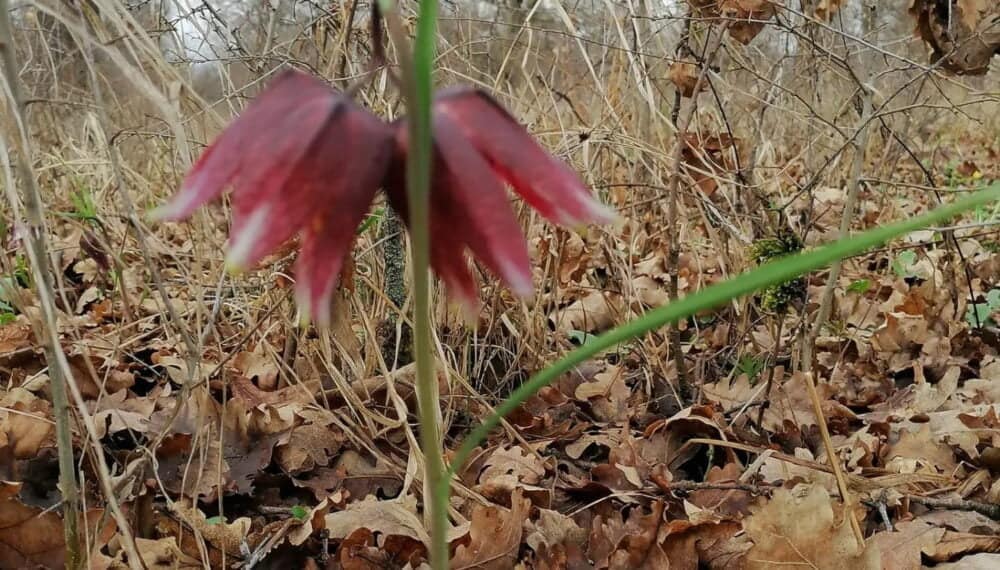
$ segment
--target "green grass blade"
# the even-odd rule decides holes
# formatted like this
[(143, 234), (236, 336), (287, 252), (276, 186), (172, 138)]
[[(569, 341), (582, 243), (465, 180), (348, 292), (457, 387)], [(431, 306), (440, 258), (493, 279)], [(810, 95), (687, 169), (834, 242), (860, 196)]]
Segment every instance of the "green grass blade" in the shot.
[(852, 238), (830, 244), (818, 249), (775, 261), (721, 283), (711, 286), (677, 301), (650, 311), (639, 318), (600, 335), (536, 374), (512, 393), (510, 397), (498, 406), (493, 414), (467, 436), (452, 460), (445, 485), (474, 450), (500, 422), (501, 418), (513, 411), (525, 400), (556, 379), (585, 361), (607, 349), (658, 328), (724, 304), (734, 299), (786, 281), (884, 243), (896, 237), (951, 218), (958, 214), (1000, 199), (1000, 183), (995, 183), (989, 187), (972, 195), (919, 216), (867, 231)]

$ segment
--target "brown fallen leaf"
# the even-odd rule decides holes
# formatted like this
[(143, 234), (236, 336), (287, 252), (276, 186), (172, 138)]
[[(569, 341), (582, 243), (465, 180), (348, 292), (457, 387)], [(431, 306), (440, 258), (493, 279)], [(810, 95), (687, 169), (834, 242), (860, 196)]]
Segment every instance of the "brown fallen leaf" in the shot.
[(756, 509), (745, 523), (745, 530), (755, 544), (747, 553), (749, 568), (772, 568), (778, 565), (802, 565), (820, 569), (841, 570), (845, 568), (878, 570), (880, 566), (878, 547), (872, 544), (863, 545), (860, 550), (842, 507), (836, 504), (822, 487), (813, 485), (800, 485), (791, 490), (779, 489), (774, 492), (771, 501)]
[(945, 531), (942, 537), (935, 545), (922, 548), (923, 555), (935, 562), (943, 562), (952, 561), (964, 555), (982, 553), (1000, 553), (1000, 536), (987, 536), (969, 533)]
[(346, 538), (357, 530), (363, 528), (382, 535), (386, 538), (396, 536), (415, 540), (425, 545), (429, 545), (429, 537), (420, 518), (416, 512), (416, 500), (413, 496), (392, 500), (380, 500), (371, 496), (362, 501), (349, 504), (345, 510), (327, 514), (324, 519), (325, 528), (330, 538), (337, 539)]
[(559, 310), (549, 316), (550, 323), (558, 330), (566, 332), (573, 331), (582, 331), (592, 333), (601, 332), (610, 328), (616, 321), (622, 312), (623, 304), (621, 295), (609, 292), (593, 291), (586, 296)]
[(291, 431), (280, 438), (276, 447), (276, 457), (282, 468), (291, 473), (299, 473), (327, 465), (342, 447), (346, 437), (333, 425), (333, 417), (329, 412), (318, 410), (302, 410), (297, 413), (303, 423), (295, 427)]
[[(18, 498), (22, 483), (0, 482), (0, 568), (64, 568), (66, 560), (66, 546), (62, 518), (55, 512), (25, 505)], [(102, 548), (114, 534), (114, 523), (105, 518), (103, 510), (93, 509), (81, 517), (80, 533), (87, 532), (98, 548)]]
[(523, 525), (526, 520), (531, 503), (516, 489), (511, 496), (511, 509), (504, 509), (498, 506), (488, 506), (478, 505), (474, 508), (469, 527), (468, 538), (458, 545), (449, 566), (454, 570), (461, 570), (471, 568), (490, 570), (502, 570), (512, 568), (516, 562), (523, 532)]
[(625, 368), (618, 366), (609, 366), (606, 370), (595, 375), (592, 381), (582, 383), (576, 387), (575, 399), (589, 401), (596, 417), (602, 421), (611, 422), (627, 422), (631, 416), (628, 401), (632, 394), (625, 382)]
[(699, 91), (704, 91), (708, 85), (707, 79), (702, 79), (701, 84), (698, 84), (700, 69), (696, 63), (685, 61), (676, 61), (671, 66), (668, 75), (669, 79), (675, 86), (683, 97), (692, 97), (695, 93), (696, 86)]
[(13, 388), (0, 399), (0, 434), (0, 446), (10, 445), (15, 459), (29, 459), (37, 456), (42, 446), (54, 447), (54, 424), (51, 415), (51, 404), (22, 388)]
[(913, 520), (901, 522), (895, 525), (895, 531), (883, 531), (878, 533), (871, 539), (873, 544), (878, 547), (881, 557), (881, 567), (894, 570), (918, 570), (922, 569), (921, 554), (922, 550), (936, 545), (945, 533), (945, 529), (937, 527), (926, 522)]

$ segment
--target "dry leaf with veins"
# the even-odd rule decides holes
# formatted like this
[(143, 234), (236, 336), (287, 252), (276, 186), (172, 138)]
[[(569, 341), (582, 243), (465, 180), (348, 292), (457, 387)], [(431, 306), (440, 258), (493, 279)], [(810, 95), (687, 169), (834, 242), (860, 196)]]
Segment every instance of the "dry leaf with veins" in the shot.
[(467, 542), (460, 542), (449, 565), (454, 570), (461, 570), (473, 568), (487, 570), (505, 570), (513, 567), (516, 561), (523, 533), (522, 527), (528, 515), (531, 502), (516, 489), (511, 496), (511, 510), (493, 505), (488, 506), (476, 505), (471, 518)]
[(609, 366), (606, 370), (595, 375), (593, 381), (581, 383), (576, 389), (575, 396), (578, 400), (589, 401), (594, 413), (599, 420), (610, 422), (621, 422), (628, 421), (630, 414), (628, 401), (632, 394), (625, 382), (625, 368), (617, 366)]
[(870, 544), (864, 545), (860, 551), (849, 522), (841, 505), (836, 503), (822, 487), (801, 485), (790, 491), (781, 488), (775, 491), (770, 502), (755, 510), (745, 523), (745, 530), (755, 544), (747, 553), (750, 568), (773, 568), (777, 566), (802, 566), (822, 570), (841, 570), (848, 568), (853, 570), (880, 569), (878, 548)]

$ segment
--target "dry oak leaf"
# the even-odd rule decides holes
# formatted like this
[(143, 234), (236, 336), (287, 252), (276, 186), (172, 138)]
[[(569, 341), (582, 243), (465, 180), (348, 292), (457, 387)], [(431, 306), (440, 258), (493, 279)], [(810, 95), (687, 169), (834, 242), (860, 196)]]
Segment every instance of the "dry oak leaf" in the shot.
[(62, 519), (53, 511), (45, 511), (22, 504), (17, 497), (21, 487), (21, 483), (0, 482), (0, 568), (29, 568), (40, 566), (51, 568), (62, 568), (65, 564), (65, 545)]
[(416, 513), (416, 498), (412, 496), (391, 500), (379, 500), (371, 495), (363, 501), (348, 504), (347, 509), (325, 515), (323, 525), (332, 539), (344, 539), (362, 527), (380, 535), (380, 545), (390, 537), (406, 537), (429, 546), (429, 537), (420, 518)]
[(149, 570), (191, 570), (204, 568), (203, 564), (197, 559), (183, 553), (177, 544), (176, 537), (171, 536), (158, 539), (135, 538), (136, 549), (141, 559), (141, 564), (128, 560), (126, 551), (122, 548), (117, 553), (116, 558), (109, 561), (105, 561), (103, 566), (94, 563), (91, 567), (95, 569), (122, 570), (130, 570), (136, 566), (143, 567)]
[(627, 422), (630, 416), (628, 402), (631, 392), (625, 382), (625, 368), (612, 365), (602, 372), (595, 375), (593, 381), (581, 383), (576, 389), (574, 395), (577, 400), (586, 400), (590, 401), (593, 412), (598, 419), (608, 422)]
[(558, 310), (549, 316), (549, 321), (556, 329), (564, 332), (579, 331), (594, 333), (601, 332), (610, 328), (614, 325), (616, 319), (622, 312), (623, 302), (620, 294), (609, 292), (593, 291), (584, 297), (575, 301), (564, 308)]
[(881, 568), (896, 570), (918, 570), (922, 568), (921, 555), (922, 549), (935, 546), (945, 533), (945, 529), (934, 526), (924, 521), (915, 520), (896, 523), (894, 531), (885, 531), (877, 533), (871, 540), (873, 544), (877, 546), (881, 554)]
[(10, 445), (15, 459), (30, 459), (36, 457), (42, 446), (54, 446), (53, 430), (54, 426), (51, 416), (51, 406), (48, 401), (38, 398), (30, 392), (22, 388), (12, 388), (0, 401), (0, 419), (0, 446)]
[(279, 439), (276, 449), (276, 457), (282, 468), (291, 473), (298, 473), (327, 465), (332, 457), (336, 456), (346, 439), (345, 435), (333, 425), (334, 419), (328, 411), (314, 410), (302, 410), (296, 413), (304, 421)]
[(252, 351), (242, 351), (233, 360), (233, 367), (244, 377), (250, 380), (257, 378), (257, 384), (263, 391), (270, 391), (276, 389), (279, 370), (275, 361), (264, 342), (260, 342)]
[(747, 553), (748, 567), (760, 569), (796, 565), (823, 570), (840, 570), (847, 568), (854, 570), (878, 570), (880, 566), (878, 547), (867, 543), (860, 552), (849, 522), (840, 505), (835, 505), (825, 489), (814, 485), (799, 485), (790, 491), (783, 489), (776, 490), (771, 500), (758, 509), (748, 518), (744, 526), (754, 545)]
[(454, 570), (460, 570), (472, 568), (487, 570), (504, 570), (514, 567), (522, 537), (524, 524), (528, 517), (531, 501), (521, 495), (520, 490), (515, 489), (511, 496), (511, 510), (493, 505), (488, 506), (478, 505), (474, 508), (469, 526), (467, 542), (459, 543), (449, 566)]

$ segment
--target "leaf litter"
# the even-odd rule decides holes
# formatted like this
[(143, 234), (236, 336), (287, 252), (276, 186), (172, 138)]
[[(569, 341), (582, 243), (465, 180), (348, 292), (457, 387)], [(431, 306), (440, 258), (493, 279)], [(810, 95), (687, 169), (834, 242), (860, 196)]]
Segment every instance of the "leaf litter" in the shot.
[[(803, 314), (792, 310), (779, 338), (754, 299), (682, 323), (685, 353), (701, 391), (696, 403), (664, 409), (661, 386), (677, 380), (661, 332), (619, 347), (565, 376), (524, 403), (461, 470), (452, 501), (452, 568), (762, 568), (788, 565), (821, 568), (993, 568), (1000, 554), (1000, 338), (995, 304), (1000, 267), (995, 237), (970, 234), (961, 241), (973, 296), (953, 285), (966, 282), (959, 258), (932, 236), (900, 251), (889, 248), (847, 262), (836, 284), (832, 323), (817, 340), (817, 392), (836, 455), (856, 504), (845, 505), (829, 465), (808, 387), (790, 352)], [(105, 461), (136, 530), (138, 551), (146, 568), (253, 567), (418, 568), (427, 561), (420, 463), (409, 447), (416, 441), (411, 366), (386, 359), (371, 346), (369, 296), (352, 304), (349, 293), (335, 300), (336, 339), (297, 325), (280, 274), (290, 267), (289, 255), (272, 256), (229, 289), (193, 285), (181, 256), (198, 250), (209, 261), (198, 281), (213, 278), (226, 221), (217, 213), (208, 216), (211, 231), (194, 240), (179, 224), (160, 227), (153, 248), (163, 265), (167, 296), (185, 321), (198, 322), (215, 303), (224, 316), (202, 354), (188, 354), (122, 221), (110, 216), (103, 221), (124, 252), (105, 251), (88, 227), (63, 219), (52, 228), (68, 296), (59, 316), (60, 336), (106, 457), (88, 456), (82, 430), (75, 440), (88, 508), (80, 518), (91, 568), (134, 567), (94, 484), (94, 461)], [(513, 351), (516, 356), (440, 362), (450, 449), (510, 386), (575, 345), (669, 299), (668, 238), (657, 228), (659, 212), (635, 208), (608, 235), (529, 225), (536, 265), (547, 269), (556, 285), (539, 293), (543, 310), (533, 323), (514, 300), (497, 292), (484, 309), (481, 343)], [(16, 317), (0, 326), (0, 365), (6, 381), (0, 392), (0, 568), (63, 567), (65, 561), (48, 372), (30, 321), (38, 315), (37, 300), (21, 285)], [(711, 203), (728, 199), (722, 176), (739, 170), (733, 159), (746, 142), (712, 129), (688, 136), (681, 170), (692, 190)], [(711, 225), (700, 219), (689, 226), (677, 273), (680, 294), (696, 291), (748, 265), (722, 260), (710, 241)], [(746, 44), (776, 12), (771, 2), (702, 2), (708, 15), (733, 19), (728, 35)], [(829, 240), (844, 202), (841, 189), (819, 187), (809, 199), (831, 212), (816, 218), (807, 245)], [(687, 97), (696, 90), (698, 63), (680, 59), (669, 67), (667, 78)], [(950, 41), (925, 2), (916, 2), (922, 34), (937, 47)], [(860, 230), (888, 219), (871, 195), (860, 204)], [(960, 2), (960, 29), (982, 26), (970, 10), (976, 2)], [(438, 333), (451, 349), (471, 341), (442, 326)], [(807, 297), (816, 300), (827, 274), (810, 276)], [(866, 542), (857, 545), (849, 519), (859, 520)], [(776, 386), (765, 404), (762, 388), (769, 374)], [(996, 156), (995, 142), (973, 139), (962, 144), (987, 147)], [(894, 205), (896, 216), (928, 203)], [(363, 282), (375, 266), (357, 259)], [(819, 3), (832, 17), (842, 2)], [(6, 235), (12, 264), (20, 248)], [(789, 206), (797, 214), (807, 208), (803, 197)], [(980, 167), (960, 164), (971, 177)], [(127, 265), (115, 275), (113, 258)]]

